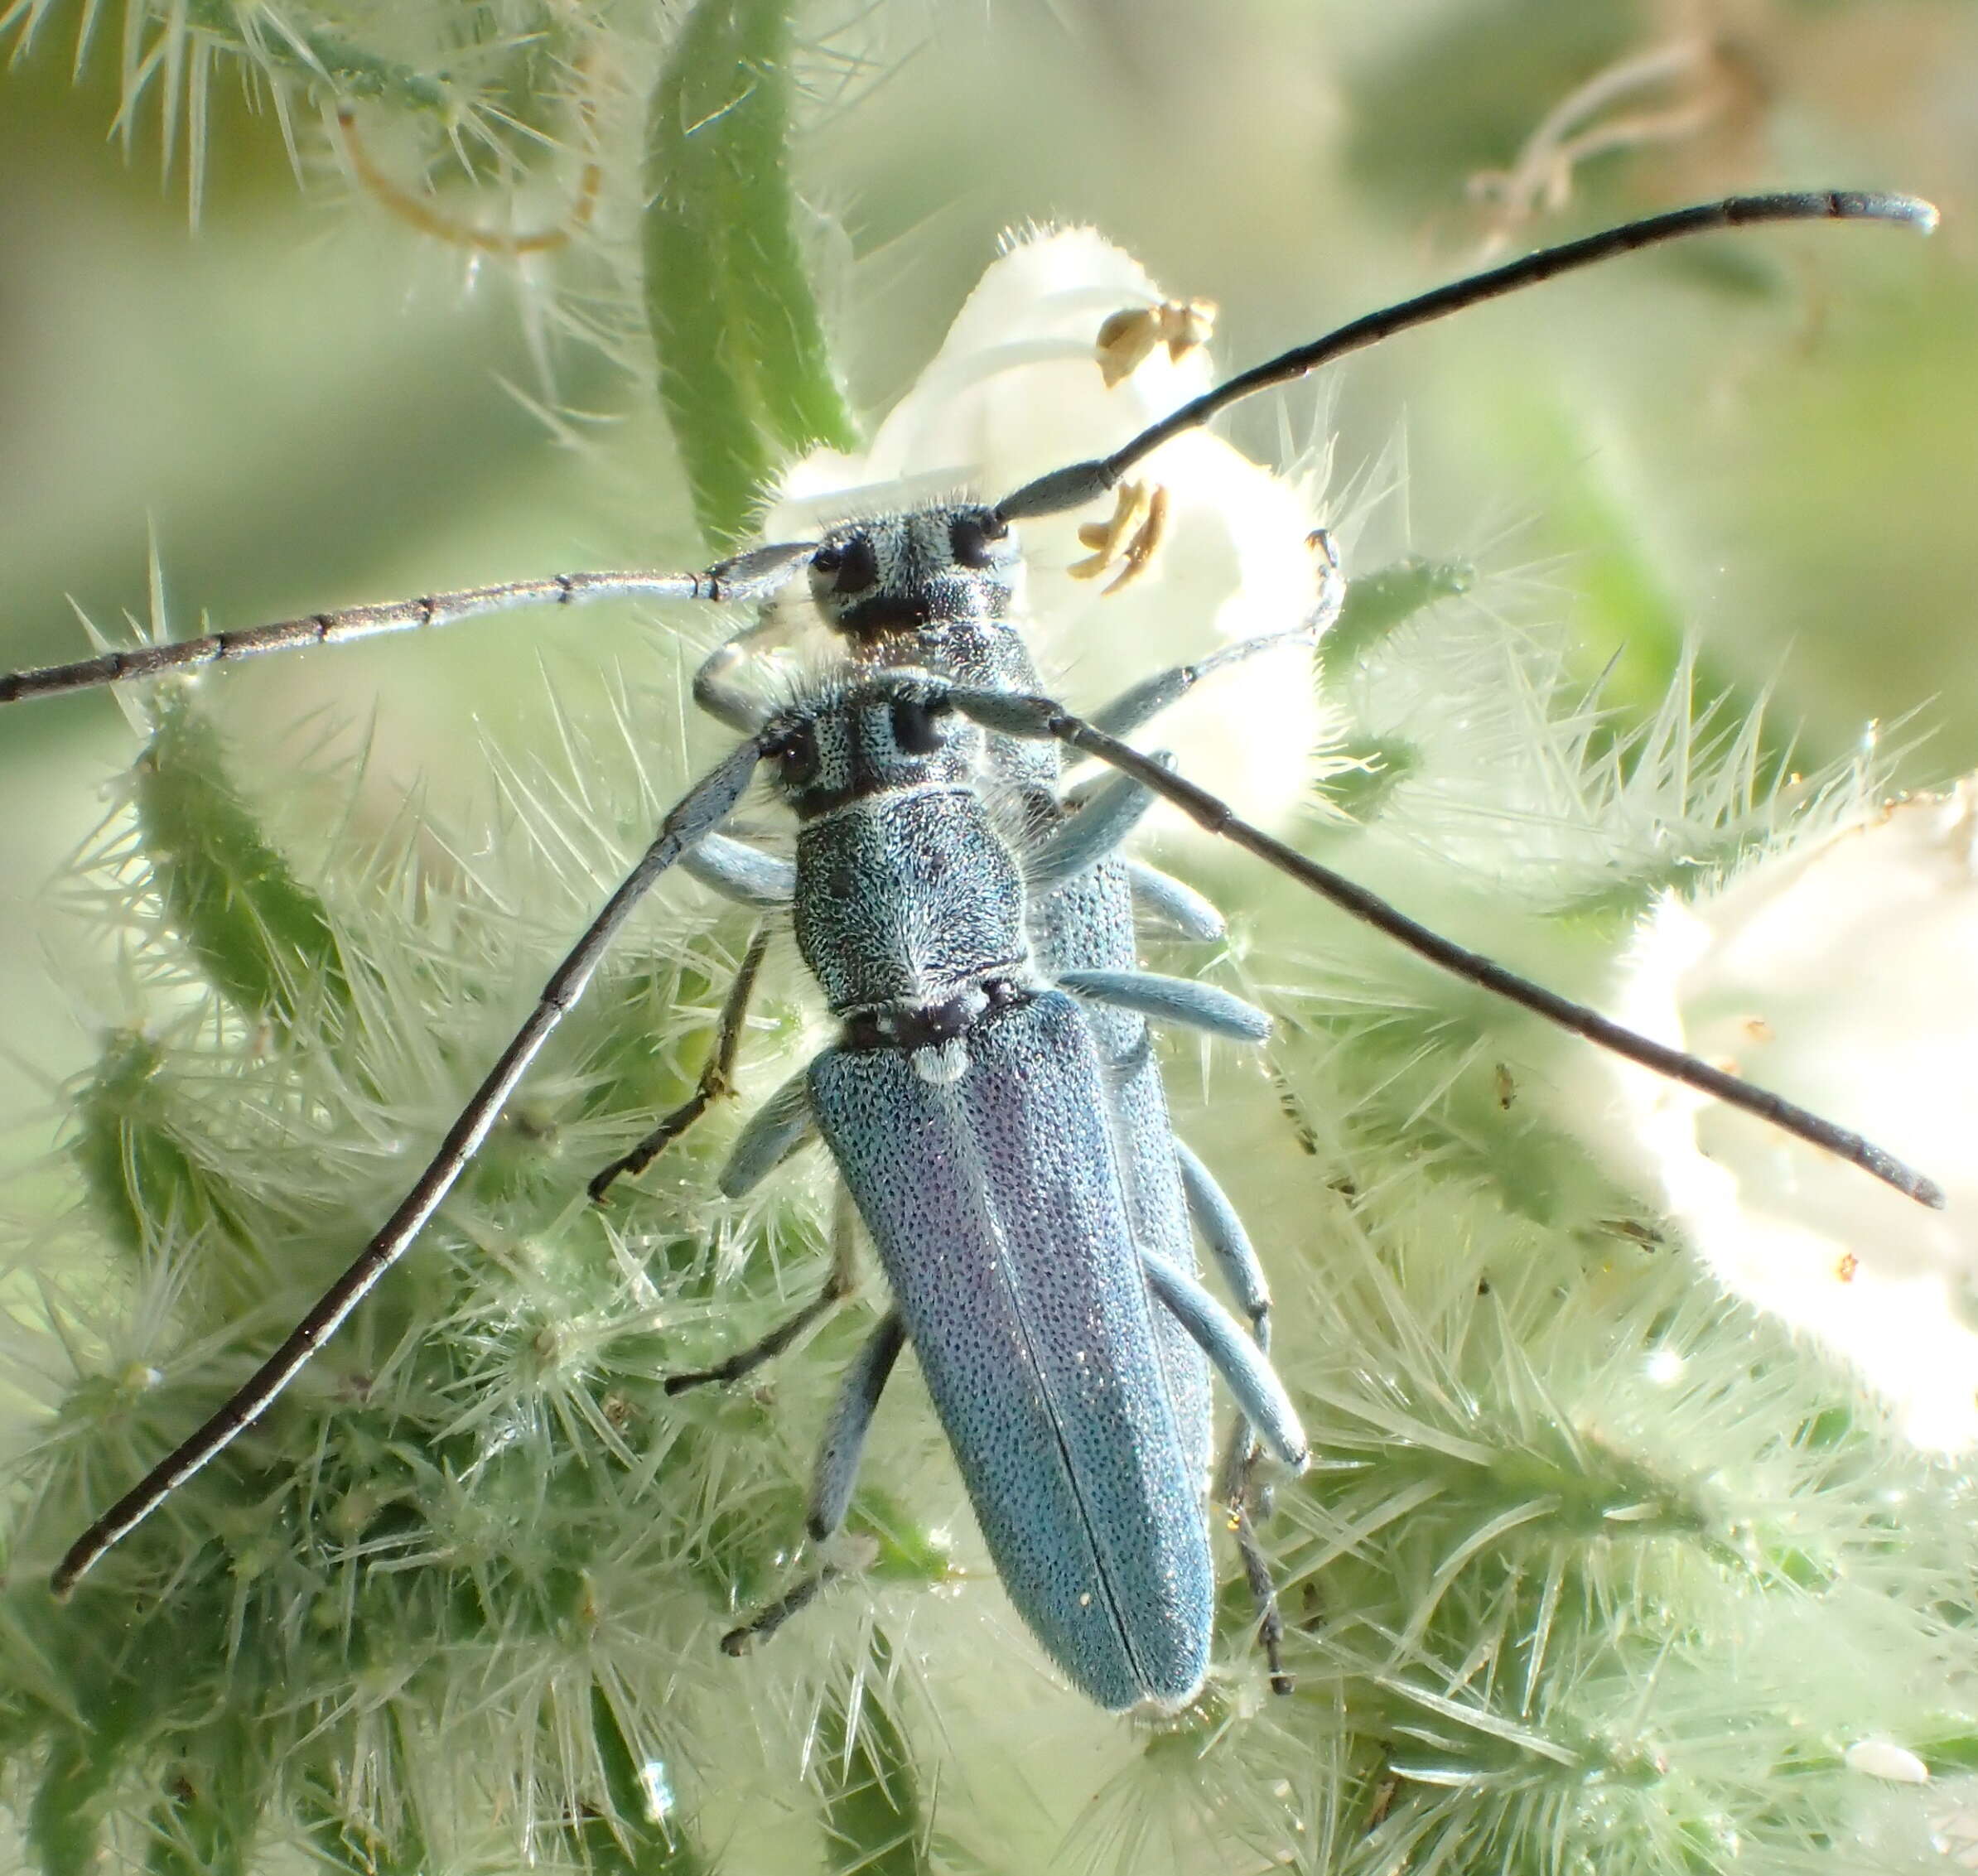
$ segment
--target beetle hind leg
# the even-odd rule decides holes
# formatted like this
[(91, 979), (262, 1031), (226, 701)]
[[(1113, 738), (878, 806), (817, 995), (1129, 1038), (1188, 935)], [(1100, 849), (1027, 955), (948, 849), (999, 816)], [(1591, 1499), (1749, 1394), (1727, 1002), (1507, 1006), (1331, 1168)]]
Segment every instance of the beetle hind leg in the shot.
[(1238, 1414), (1217, 1480), (1215, 1497), (1226, 1508), (1228, 1526), (1235, 1541), (1256, 1612), (1255, 1637), (1265, 1656), (1270, 1685), (1274, 1695), (1288, 1695), (1295, 1690), (1295, 1681), (1285, 1668), (1282, 1653), (1285, 1627), (1274, 1578), (1256, 1531), (1254, 1515), (1268, 1517), (1270, 1495), (1256, 1483), (1253, 1474), (1262, 1450), (1247, 1420)]
[[(823, 1543), (841, 1527), (850, 1502), (867, 1435), (879, 1401), (905, 1341), (904, 1324), (896, 1311), (882, 1319), (848, 1370), (825, 1430), (809, 1493), (805, 1523), (813, 1541)], [(788, 1593), (722, 1637), (721, 1647), (731, 1657), (746, 1652), (757, 1641), (767, 1638), (805, 1608), (845, 1570), (840, 1565), (826, 1562), (798, 1580)]]

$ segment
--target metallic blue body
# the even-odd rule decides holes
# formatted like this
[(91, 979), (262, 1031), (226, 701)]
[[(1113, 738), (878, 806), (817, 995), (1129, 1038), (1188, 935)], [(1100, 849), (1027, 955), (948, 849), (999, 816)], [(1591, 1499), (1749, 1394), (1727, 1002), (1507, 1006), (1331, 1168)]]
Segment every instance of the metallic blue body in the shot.
[[(1147, 1020), (1141, 1014), (1115, 1006), (1087, 1005), (1084, 1010), (1103, 1069), (1107, 1098), (1103, 1109), (1119, 1172), (1126, 1219), (1136, 1244), (1189, 1271), (1197, 1268), (1194, 1239), (1178, 1165), (1165, 1091)], [(1033, 906), (1031, 927), (1039, 968), (1054, 979), (1076, 969), (1131, 970), (1138, 963), (1133, 901), (1125, 864), (1112, 854), (1042, 897)], [(1209, 1365), (1199, 1346), (1165, 1311), (1157, 1311), (1154, 1332), (1175, 1412), (1175, 1435), (1200, 1497), (1207, 1492), (1214, 1443)]]
[[(946, 706), (948, 687), (1029, 695), (1040, 686), (1021, 632), (1020, 568), (1013, 542), (963, 541), (981, 511), (964, 505), (879, 518), (831, 530), (812, 564), (818, 611), (848, 645), (852, 674), (773, 715), (762, 732), (780, 754), (780, 789), (800, 823), (794, 866), (724, 839), (707, 842), (695, 870), (731, 898), (760, 907), (788, 902), (798, 946), (843, 1028), (841, 1039), (751, 1117), (721, 1179), (727, 1193), (745, 1191), (811, 1134), (821, 1131), (878, 1253), (895, 1305), (848, 1372), (820, 1453), (808, 1522), (821, 1539), (842, 1518), (870, 1420), (903, 1340), (913, 1348), (1009, 1595), (1047, 1652), (1086, 1695), (1109, 1709), (1184, 1705), (1207, 1671), (1215, 1581), (1206, 1512), (1213, 1444), (1210, 1367), (1221, 1368), (1281, 1458), (1303, 1464), (1297, 1416), (1263, 1358), (1268, 1290), (1233, 1210), (1192, 1155), (1184, 1174), (1148, 1026), (1150, 1018), (1255, 1041), (1268, 1030), (1262, 1014), (1225, 993), (1138, 970), (1134, 880), (1197, 938), (1220, 930), (1212, 907), (1117, 851), (1148, 798), (1136, 784), (1112, 784), (1067, 798), (1054, 748), (981, 731)], [(1194, 1282), (1198, 1226), (1243, 1305), (1247, 1333)], [(1113, 711), (1128, 724), (1156, 711), (1196, 681), (1187, 669), (1137, 687)], [(747, 720), (718, 652), (697, 686), (729, 720)]]
[(810, 1085), (819, 1126), (864, 1218), (996, 1566), (1013, 1603), (1048, 1651), (1084, 1693), (1107, 1708), (1185, 1703), (1206, 1671), (1215, 1580), (1201, 1501), (1206, 1432), (1206, 1364), (1191, 1342), (1188, 1377), (1202, 1380), (1177, 1406), (1160, 1349), (1180, 1329), (1150, 1295), (1103, 1121), (1108, 1098), (1088, 1018), (1063, 993), (1048, 990), (1018, 1006), (991, 1012), (969, 1032), (967, 1069), (953, 1083), (929, 1083), (899, 1051), (828, 1049), (811, 1067)]
[[(1165, 501), (1125, 482), (1127, 473), (1238, 400), (1427, 319), (1657, 241), (1754, 221), (1868, 218), (1932, 227), (1937, 211), (1908, 198), (1833, 191), (1734, 198), (1646, 219), (1523, 258), (1372, 314), (1237, 375), (1138, 430), (1107, 456), (1054, 467), (989, 505), (959, 501), (838, 523), (818, 540), (768, 543), (695, 574), (568, 574), (360, 607), (0, 677), (0, 702), (544, 602), (632, 592), (761, 607), (695, 673), (693, 697), (745, 740), (686, 795), (567, 956), (391, 1217), (293, 1331), (223, 1406), (89, 1527), (52, 1573), (58, 1598), (180, 1484), (251, 1425), (408, 1247), (446, 1196), (639, 899), (678, 861), (745, 904), (793, 911), (798, 943), (841, 1025), (840, 1038), (750, 1121), (721, 1180), (736, 1194), (821, 1131), (884, 1263), (895, 1301), (850, 1368), (823, 1440), (808, 1510), (813, 1535), (834, 1529), (850, 1500), (863, 1440), (897, 1354), (912, 1341), (1010, 1594), (1042, 1644), (1083, 1692), (1107, 1707), (1175, 1706), (1194, 1695), (1208, 1663), (1213, 1584), (1206, 1525), (1211, 1367), (1231, 1386), (1241, 1416), (1223, 1478), (1280, 1689), (1269, 1573), (1247, 1529), (1252, 1435), (1295, 1468), (1305, 1459), (1296, 1413), (1266, 1360), (1270, 1298), (1247, 1234), (1205, 1168), (1174, 1139), (1146, 1028), (1151, 1020), (1254, 1037), (1262, 1020), (1227, 995), (1136, 970), (1133, 895), (1196, 936), (1218, 928), (1213, 907), (1116, 852), (1142, 790), (1165, 796), (1200, 822), (1431, 961), (1633, 1061), (1757, 1113), (1934, 1206), (1942, 1191), (1863, 1139), (1480, 959), (1286, 846), (1120, 740), (1209, 674), (1277, 640), (1254, 639), (1143, 680), (1083, 722), (1044, 697), (1022, 637), (1021, 565), (1009, 523), (1122, 498), (1097, 559), (1122, 562), (1116, 585), (1144, 571), (1165, 528)], [(735, 682), (752, 641), (779, 627), (799, 567), (849, 669), (786, 708), (760, 711)], [(801, 827), (794, 863), (729, 840), (718, 828), (766, 759)], [(761, 944), (758, 932), (722, 1013), (721, 1046), (694, 1097), (591, 1189), (644, 1164), (721, 1092)], [(716, 1372), (668, 1377), (670, 1392), (768, 1359), (839, 1297), (852, 1233), (845, 1218), (832, 1283), (808, 1309)], [(1133, 777), (1080, 798), (1063, 790), (1059, 741)], [(1310, 534), (1318, 578), (1301, 638), (1324, 629), (1340, 596), (1324, 531)], [(1248, 1319), (1248, 1333), (1195, 1280), (1198, 1231)]]

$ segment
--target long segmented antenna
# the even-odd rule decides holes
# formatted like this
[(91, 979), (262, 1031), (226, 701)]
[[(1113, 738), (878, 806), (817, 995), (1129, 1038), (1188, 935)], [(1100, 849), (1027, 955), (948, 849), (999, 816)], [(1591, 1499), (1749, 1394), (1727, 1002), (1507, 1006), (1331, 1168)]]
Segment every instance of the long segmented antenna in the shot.
[(539, 604), (565, 605), (603, 597), (641, 597), (745, 603), (768, 598), (784, 583), (797, 564), (815, 551), (815, 543), (779, 543), (753, 548), (701, 572), (586, 571), (470, 588), (311, 615), (254, 628), (210, 634), (189, 639), (113, 650), (75, 663), (0, 674), (0, 705), (275, 653), (449, 625), (463, 620)]
[(1645, 1037), (1433, 932), (1380, 897), (1243, 820), (1216, 796), (1046, 698), (956, 689), (948, 693), (956, 708), (993, 732), (1058, 742), (1098, 758), (1180, 808), (1206, 831), (1243, 848), (1333, 904), (1442, 968), (1646, 1068), (1723, 1100), (1860, 1168), (1921, 1204), (1941, 1210), (1947, 1201), (1940, 1186), (1860, 1136), (1693, 1055)]
[[(1054, 470), (1003, 498), (995, 510), (1006, 522), (1035, 518), (1079, 507), (1112, 490), (1126, 472), (1161, 445), (1254, 393), (1291, 382), (1341, 356), (1443, 316), (1633, 250), (1698, 234), (1768, 222), (1820, 219), (1886, 221), (1932, 230), (1938, 214), (1928, 202), (1903, 195), (1828, 191), (1734, 197), (1653, 216), (1528, 255), (1373, 313), (1237, 374), (1139, 433), (1112, 455)], [(429, 627), (535, 604), (565, 605), (599, 597), (672, 598), (745, 603), (773, 596), (816, 543), (785, 542), (754, 548), (702, 572), (580, 572), (479, 587), (338, 610), (178, 642), (108, 652), (90, 659), (0, 675), (0, 705), (272, 653)]]
[(733, 810), (765, 751), (760, 741), (744, 741), (675, 805), (648, 849), (546, 983), (532, 1011), (466, 1105), (400, 1205), (355, 1260), (282, 1343), (221, 1407), (99, 1518), (70, 1546), (51, 1577), (55, 1598), (65, 1599), (80, 1579), (113, 1546), (265, 1412), (295, 1376), (409, 1247), (487, 1136), (510, 1093), (561, 1020), (581, 996), (615, 932), (658, 878)]
[(1289, 383), (1335, 359), (1450, 313), (1639, 248), (1711, 231), (1769, 222), (1833, 219), (1893, 222), (1932, 232), (1939, 219), (1934, 206), (1917, 198), (1895, 194), (1826, 191), (1739, 196), (1655, 215), (1530, 254), (1373, 312), (1241, 373), (1181, 406), (1107, 456), (1054, 470), (1025, 485), (996, 504), (996, 513), (1006, 522), (1035, 518), (1078, 507), (1112, 491), (1130, 469), (1173, 437), (1203, 425), (1228, 407), (1263, 390)]

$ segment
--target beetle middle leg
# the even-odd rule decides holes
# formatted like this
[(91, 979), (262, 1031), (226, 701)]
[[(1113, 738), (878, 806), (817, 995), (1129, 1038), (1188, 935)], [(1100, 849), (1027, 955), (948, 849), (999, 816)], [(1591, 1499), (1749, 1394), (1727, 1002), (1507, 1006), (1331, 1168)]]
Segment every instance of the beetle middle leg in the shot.
[[(1238, 1213), (1202, 1160), (1182, 1141), (1175, 1140), (1175, 1153), (1190, 1220), (1249, 1324), (1258, 1353), (1266, 1355), (1270, 1348), (1271, 1300), (1262, 1266)], [(1249, 1502), (1249, 1475), (1260, 1453), (1247, 1424), (1239, 1420), (1218, 1476), (1217, 1495), (1226, 1502)], [(1259, 1511), (1268, 1515), (1268, 1495), (1259, 1496)]]
[(791, 1316), (752, 1343), (708, 1369), (669, 1373), (663, 1378), (663, 1391), (669, 1397), (699, 1386), (738, 1380), (788, 1349), (856, 1289), (854, 1212), (849, 1194), (841, 1185), (834, 1207), (832, 1227), (832, 1266), (820, 1292)]
[(1141, 1259), (1155, 1296), (1197, 1343), (1236, 1398), (1239, 1411), (1228, 1450), (1218, 1474), (1214, 1497), (1228, 1507), (1229, 1520), (1257, 1612), (1257, 1632), (1274, 1693), (1289, 1694), (1294, 1688), (1282, 1661), (1283, 1623), (1270, 1569), (1255, 1534), (1249, 1507), (1250, 1475), (1263, 1445), (1294, 1471), (1304, 1468), (1309, 1449), (1295, 1409), (1265, 1356), (1261, 1333), (1268, 1306), (1267, 1295), (1252, 1314), (1254, 1340), (1189, 1276), (1150, 1252)]
[[(1267, 1517), (1271, 1508), (1269, 1488), (1253, 1479), (1262, 1449), (1246, 1417), (1238, 1413), (1211, 1491), (1216, 1502), (1225, 1506), (1257, 1616), (1257, 1635), (1264, 1652), (1274, 1692), (1290, 1693), (1293, 1684), (1282, 1667), (1281, 1650), (1284, 1627), (1271, 1573), (1255, 1532), (1253, 1517)], [(1261, 1355), (1270, 1348), (1271, 1300), (1262, 1266), (1238, 1213), (1199, 1157), (1177, 1138), (1175, 1151), (1190, 1220), (1250, 1325), (1252, 1338)]]
[(594, 1203), (605, 1203), (609, 1188), (619, 1177), (641, 1174), (661, 1152), (701, 1119), (716, 1102), (731, 1092), (734, 1064), (745, 1020), (747, 1006), (767, 946), (770, 929), (765, 921), (757, 925), (736, 971), (718, 1018), (714, 1042), (692, 1093), (669, 1113), (630, 1151), (605, 1166), (588, 1182), (588, 1195)]

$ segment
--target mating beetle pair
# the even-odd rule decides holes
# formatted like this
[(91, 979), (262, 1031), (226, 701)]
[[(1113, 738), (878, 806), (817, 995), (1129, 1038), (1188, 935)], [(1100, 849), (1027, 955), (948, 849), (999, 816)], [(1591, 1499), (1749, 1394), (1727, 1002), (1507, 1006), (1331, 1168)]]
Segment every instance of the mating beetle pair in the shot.
[[(406, 1198), (358, 1261), (235, 1398), (84, 1535), (55, 1573), (60, 1590), (258, 1415), (405, 1248), (444, 1196), (636, 901), (677, 861), (749, 903), (793, 909), (800, 947), (842, 1025), (841, 1039), (746, 1127), (722, 1183), (741, 1191), (814, 1131), (823, 1134), (885, 1265), (895, 1304), (853, 1364), (825, 1439), (810, 1507), (816, 1531), (842, 1516), (871, 1410), (905, 1341), (914, 1342), (999, 1568), (1039, 1639), (1084, 1693), (1108, 1707), (1182, 1703), (1206, 1670), (1213, 1576), (1202, 1504), (1210, 1462), (1206, 1367), (1223, 1373), (1244, 1416), (1217, 1488), (1241, 1507), (1254, 1432), (1286, 1462), (1303, 1451), (1295, 1411), (1263, 1360), (1266, 1294), (1247, 1239), (1207, 1173), (1174, 1141), (1143, 1031), (1150, 1016), (1254, 1036), (1257, 1014), (1218, 993), (1131, 970), (1131, 899), (1204, 924), (1172, 882), (1129, 871), (1115, 851), (1137, 809), (1157, 794), (1429, 957), (1649, 1066), (1750, 1108), (1930, 1203), (1934, 1189), (1860, 1140), (1688, 1057), (1645, 1041), (1447, 943), (1233, 816), (1215, 799), (1119, 741), (1200, 674), (1184, 670), (1136, 687), (1087, 724), (1040, 698), (1025, 644), (1011, 524), (1096, 500), (1152, 450), (1240, 398), (1443, 311), (1655, 240), (1753, 220), (1830, 218), (1928, 222), (1928, 211), (1901, 198), (1809, 195), (1743, 199), (1658, 218), (1533, 256), (1368, 318), (1228, 381), (1099, 461), (1054, 471), (989, 506), (943, 506), (832, 528), (822, 541), (760, 547), (702, 575), (577, 575), (343, 612), (0, 679), (0, 702), (305, 644), (430, 624), (520, 604), (620, 593), (766, 603), (808, 566), (818, 613), (847, 647), (849, 672), (765, 719), (726, 680), (747, 629), (702, 670), (695, 695), (745, 740), (687, 796), (563, 964)], [(722, 842), (718, 830), (766, 759), (799, 822), (795, 866)], [(1198, 1232), (1251, 1319), (1251, 1338), (1206, 1298), (1192, 1273)], [(1058, 785), (1059, 745), (1122, 770), (1119, 782), (1068, 800)], [(1314, 566), (1313, 629), (1338, 598), (1321, 546)], [(782, 1331), (725, 1368), (736, 1372), (789, 1339)]]

